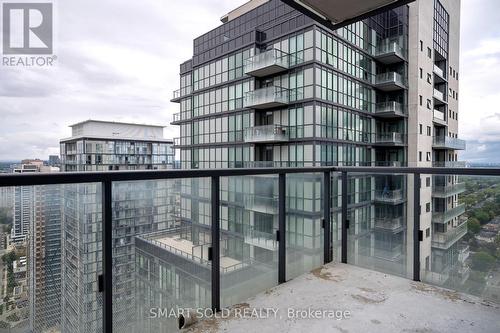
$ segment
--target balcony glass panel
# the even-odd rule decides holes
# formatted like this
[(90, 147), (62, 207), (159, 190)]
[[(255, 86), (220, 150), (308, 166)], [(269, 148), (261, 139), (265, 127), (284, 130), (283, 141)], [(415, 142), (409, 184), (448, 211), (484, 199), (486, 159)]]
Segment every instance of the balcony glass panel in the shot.
[(221, 269), (221, 306), (225, 307), (240, 303), (260, 292), (276, 286), (278, 282), (278, 242), (275, 234), (278, 229), (278, 202), (277, 198), (278, 180), (276, 175), (262, 176), (226, 177), (221, 178), (221, 251), (220, 255)]
[[(349, 173), (348, 186), (348, 214), (347, 219), (349, 220), (347, 257), (348, 263), (383, 272), (407, 277), (411, 277), (411, 270), (407, 270), (407, 264), (412, 261), (411, 253), (412, 243), (407, 236), (407, 230), (411, 228), (406, 219), (406, 203), (395, 205), (387, 205), (385, 201), (393, 202), (395, 200), (400, 201), (405, 197), (403, 189), (391, 190), (392, 186), (405, 184), (404, 175), (356, 173)], [(375, 199), (381, 198), (382, 202)]]
[(324, 237), (322, 225), (323, 213), (322, 199), (323, 189), (323, 174), (319, 173), (317, 174), (293, 174), (287, 175), (286, 183), (287, 199), (286, 210), (287, 210), (286, 221), (286, 280), (291, 279), (319, 267), (323, 265), (324, 245)]
[(385, 144), (404, 144), (404, 135), (400, 133), (394, 132), (389, 132), (387, 133), (377, 133), (376, 136), (376, 143)]
[[(177, 330), (177, 318), (165, 316), (151, 317), (151, 309), (194, 308), (211, 306), (211, 261), (209, 261), (209, 249), (211, 245), (211, 208), (210, 179), (186, 179), (122, 182), (113, 182), (113, 327), (115, 332), (168, 332)], [(223, 268), (227, 268), (226, 261), (221, 260), (221, 277)], [(224, 244), (221, 231), (221, 253)]]
[(436, 148), (441, 148), (459, 150), (465, 150), (466, 148), (466, 141), (456, 138), (446, 136), (444, 137), (434, 137), (433, 140), (433, 146)]
[(275, 86), (271, 86), (269, 87), (263, 88), (248, 92), (245, 96), (243, 103), (243, 106), (247, 108), (252, 108), (261, 109), (280, 106), (288, 104), (290, 99), (290, 90)]
[(440, 76), (440, 77), (445, 78), (444, 73), (442, 69), (436, 65), (434, 65), (433, 69), (434, 73), (435, 73)]
[(438, 100), (445, 101), (444, 93), (436, 89), (434, 89), (433, 94), (434, 97), (438, 99)]
[(379, 116), (388, 115), (402, 116), (406, 115), (406, 110), (403, 104), (393, 101), (389, 101), (391, 102), (387, 102), (377, 103), (375, 109), (375, 115)]
[(268, 142), (283, 142), (288, 141), (289, 135), (287, 127), (279, 125), (267, 125), (263, 126), (259, 126), (247, 128), (244, 131), (244, 141), (249, 143)]
[(290, 55), (277, 49), (271, 49), (247, 59), (245, 62), (244, 71), (247, 74), (252, 75), (257, 77), (273, 75), (289, 68), (290, 59)]
[(376, 84), (379, 89), (390, 91), (394, 90), (401, 89), (405, 86), (405, 82), (401, 74), (400, 74), (396, 72), (385, 72), (387, 73), (383, 73), (376, 75)]

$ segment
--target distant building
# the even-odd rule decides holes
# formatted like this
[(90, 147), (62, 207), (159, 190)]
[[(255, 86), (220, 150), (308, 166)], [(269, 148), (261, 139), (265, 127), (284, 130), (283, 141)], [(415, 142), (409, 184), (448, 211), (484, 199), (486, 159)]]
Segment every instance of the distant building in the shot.
[(49, 158), (48, 165), (54, 167), (59, 167), (60, 165), (60, 157), (57, 155), (50, 155)]
[(0, 187), (0, 209), (5, 208), (12, 209), (13, 205), (13, 188), (11, 187)]
[[(62, 246), (63, 252), (62, 293), (62, 331), (70, 333), (75, 332), (101, 332), (102, 319), (101, 298), (97, 292), (102, 259), (101, 246), (101, 184), (64, 185), (63, 196), (63, 231)], [(114, 183), (113, 188), (113, 266), (113, 321), (116, 330), (135, 331), (130, 326), (134, 324), (135, 302), (135, 236), (160, 230), (173, 222), (172, 202), (169, 197), (171, 182), (164, 181)], [(174, 158), (173, 142), (163, 138), (163, 127), (158, 126), (88, 120), (71, 126), (73, 137), (61, 140), (61, 169), (66, 172), (79, 171), (156, 170), (172, 169)]]

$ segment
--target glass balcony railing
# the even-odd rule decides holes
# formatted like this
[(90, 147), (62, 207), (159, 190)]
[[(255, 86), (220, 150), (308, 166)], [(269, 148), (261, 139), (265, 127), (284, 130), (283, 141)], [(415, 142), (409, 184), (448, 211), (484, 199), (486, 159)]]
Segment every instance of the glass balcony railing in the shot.
[[(494, 255), (498, 249), (494, 239), (498, 234), (497, 221), (500, 216), (495, 208), (500, 190), (500, 169), (448, 169), (385, 167), (296, 167), (290, 162), (263, 162), (273, 164), (264, 170), (242, 162), (232, 169), (179, 170), (30, 174), (0, 174), (0, 224), (9, 227), (8, 243), (2, 242), (4, 277), (2, 317), (5, 331), (26, 332), (108, 331), (145, 332), (169, 332), (178, 330), (177, 318), (150, 318), (150, 308), (198, 308), (216, 310), (245, 302), (248, 298), (331, 262), (339, 262), (444, 287), (498, 303), (496, 280), (500, 266)], [(421, 206), (421, 223), (431, 219), (431, 224), (420, 223), (420, 233), (412, 233), (416, 228), (414, 200), (405, 200), (411, 193), (432, 204)], [(440, 209), (447, 200), (436, 197), (436, 193), (457, 195), (453, 202), (466, 202), (450, 209)], [(476, 228), (469, 217), (486, 215), (490, 219)], [(406, 187), (393, 182), (381, 188), (381, 178), (394, 182), (398, 179), (409, 179)], [(424, 181), (433, 178), (434, 200)], [(412, 186), (418, 176), (427, 190)], [(309, 284), (320, 283), (322, 278), (303, 279)], [(451, 186), (435, 180), (442, 178), (455, 181)], [(30, 212), (20, 218), (19, 211)], [(426, 253), (419, 258), (412, 253)], [(444, 259), (426, 261), (427, 257)], [(417, 237), (421, 232), (425, 241)]]
[(447, 231), (443, 233), (439, 232), (433, 232), (432, 237), (432, 246), (434, 247), (447, 249), (448, 248), (464, 237), (467, 232), (467, 223), (463, 223), (456, 227), (452, 227)]
[(263, 109), (277, 107), (286, 105), (289, 103), (290, 95), (290, 91), (287, 89), (275, 86), (271, 86), (269, 87), (263, 88), (248, 92), (245, 96), (244, 100), (243, 105), (246, 108)]
[(467, 164), (465, 161), (433, 161), (433, 167), (444, 168), (465, 168)]
[(405, 54), (404, 49), (400, 46), (398, 42), (383, 42), (376, 50), (375, 54), (375, 58), (381, 62), (385, 64), (390, 64), (400, 62), (405, 59)]
[(393, 204), (403, 202), (405, 199), (405, 195), (403, 190), (402, 189), (392, 190), (387, 189), (385, 190), (376, 190), (375, 193), (375, 201), (380, 202), (391, 203)]
[(455, 218), (460, 216), (465, 213), (465, 204), (461, 204), (453, 208), (447, 209), (443, 211), (435, 211), (432, 216), (432, 222), (435, 223), (446, 223), (451, 220)]
[(393, 218), (387, 217), (389, 218), (375, 218), (375, 228), (378, 229), (389, 231), (393, 232), (402, 229), (404, 225), (402, 217), (397, 217)]
[(273, 142), (286, 142), (289, 138), (289, 134), (286, 127), (279, 125), (267, 125), (263, 126), (258, 126), (244, 129), (244, 141), (248, 143)]
[(406, 115), (407, 114), (405, 106), (403, 104), (393, 101), (389, 101), (391, 102), (387, 102), (377, 103), (375, 107), (375, 116), (383, 117), (387, 118), (394, 117), (402, 117)]
[(375, 137), (375, 143), (379, 144), (383, 144), (400, 145), (405, 143), (403, 134), (396, 132), (391, 132), (387, 133), (377, 133)]
[(467, 141), (456, 138), (446, 136), (444, 137), (434, 137), (433, 140), (433, 148), (438, 149), (446, 149), (461, 150), (465, 150), (466, 148), (466, 142)]
[(246, 60), (244, 66), (244, 72), (249, 75), (257, 77), (261, 77), (273, 75), (288, 69), (290, 65), (290, 55), (277, 49), (272, 49), (256, 55)]
[(383, 73), (376, 75), (375, 84), (378, 89), (385, 91), (392, 91), (397, 90), (404, 89), (406, 83), (403, 78), (401, 74), (394, 72), (386, 72), (388, 73)]
[(465, 191), (465, 183), (457, 183), (453, 184), (445, 184), (447, 185), (434, 184), (432, 194), (434, 197), (443, 198), (449, 197), (457, 194), (462, 193)]
[(173, 122), (177, 122), (181, 120), (181, 113), (177, 113), (173, 114)]
[(190, 88), (192, 87), (186, 87), (174, 91), (173, 93), (172, 100), (170, 101), (175, 102), (180, 102), (180, 101), (183, 97), (188, 95), (191, 94), (192, 89)]

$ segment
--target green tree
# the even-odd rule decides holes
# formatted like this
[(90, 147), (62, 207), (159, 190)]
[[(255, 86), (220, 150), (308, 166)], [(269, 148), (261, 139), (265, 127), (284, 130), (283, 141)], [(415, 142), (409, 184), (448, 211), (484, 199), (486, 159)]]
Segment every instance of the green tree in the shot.
[(480, 232), (481, 227), (480, 223), (476, 218), (472, 217), (468, 219), (468, 224), (467, 226), (469, 231), (470, 231), (474, 234), (476, 234)]
[(485, 224), (490, 220), (490, 216), (488, 212), (484, 210), (480, 209), (474, 213), (474, 217), (479, 221), (481, 225)]
[(485, 252), (477, 252), (479, 253), (475, 253), (472, 257), (472, 268), (475, 270), (486, 272), (492, 268), (495, 262), (495, 257), (494, 257), (489, 254)]

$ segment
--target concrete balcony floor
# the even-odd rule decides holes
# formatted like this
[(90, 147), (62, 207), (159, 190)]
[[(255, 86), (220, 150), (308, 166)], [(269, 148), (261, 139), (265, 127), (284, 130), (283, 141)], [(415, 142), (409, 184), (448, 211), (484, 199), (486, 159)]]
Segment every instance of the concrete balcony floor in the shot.
[[(230, 317), (219, 319), (206, 319), (189, 328), (185, 332), (229, 332), (240, 333), (257, 332), (261, 333), (294, 332), (338, 332), (343, 333), (370, 332), (424, 332), (428, 333), (447, 332), (485, 332), (500, 333), (500, 306), (471, 296), (390, 275), (345, 264), (329, 264), (251, 298), (244, 303), (233, 306)], [(288, 319), (287, 308), (298, 310), (338, 310), (350, 312), (350, 319)], [(236, 309), (258, 309), (279, 308), (277, 319), (272, 315), (265, 319), (257, 318), (236, 318)]]

